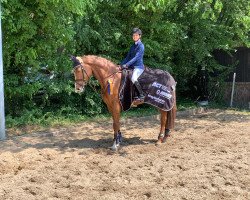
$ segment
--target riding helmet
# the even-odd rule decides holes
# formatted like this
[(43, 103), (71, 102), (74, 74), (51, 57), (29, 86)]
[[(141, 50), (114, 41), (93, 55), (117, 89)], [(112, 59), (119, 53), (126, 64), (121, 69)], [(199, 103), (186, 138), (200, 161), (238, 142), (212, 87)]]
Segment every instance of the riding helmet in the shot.
[(138, 33), (136, 34), (142, 35), (142, 31), (138, 28), (133, 28), (132, 33), (133, 34)]

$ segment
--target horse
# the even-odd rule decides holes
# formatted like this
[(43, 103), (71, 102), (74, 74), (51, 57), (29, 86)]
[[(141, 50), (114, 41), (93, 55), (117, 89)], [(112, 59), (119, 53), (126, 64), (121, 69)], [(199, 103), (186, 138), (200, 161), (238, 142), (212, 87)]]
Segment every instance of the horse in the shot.
[[(119, 147), (122, 140), (122, 135), (120, 129), (120, 115), (122, 110), (119, 98), (119, 89), (121, 82), (122, 70), (120, 66), (105, 58), (93, 55), (77, 56), (71, 56), (71, 60), (73, 61), (73, 70), (75, 81), (75, 92), (79, 93), (84, 92), (85, 87), (89, 79), (93, 76), (97, 79), (101, 87), (101, 95), (103, 100), (107, 106), (109, 112), (111, 113), (113, 121), (114, 138), (113, 141), (112, 150), (117, 150)], [(174, 128), (174, 122), (176, 114), (176, 101), (175, 99), (176, 95), (174, 90), (174, 105), (172, 109), (168, 111), (166, 111), (159, 109), (160, 115), (160, 121), (161, 123), (160, 128), (160, 132), (158, 136), (157, 144), (165, 143), (167, 139), (170, 135), (170, 130)], [(108, 90), (109, 85), (108, 80), (113, 79), (112, 87), (112, 95)]]

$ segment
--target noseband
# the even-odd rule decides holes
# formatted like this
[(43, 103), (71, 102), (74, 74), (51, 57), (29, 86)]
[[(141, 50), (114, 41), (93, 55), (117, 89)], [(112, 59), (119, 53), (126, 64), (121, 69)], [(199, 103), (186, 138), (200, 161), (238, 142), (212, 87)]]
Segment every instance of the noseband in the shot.
[[(84, 72), (86, 74), (88, 78), (90, 78), (86, 71), (81, 63), (80, 62), (78, 66), (77, 64), (74, 68), (74, 73), (77, 68), (81, 67), (82, 74), (83, 78), (81, 79), (77, 79), (75, 80), (75, 84), (76, 84), (82, 87), (86, 85), (87, 81), (87, 80), (84, 75)], [(79, 84), (78, 81), (83, 81), (83, 84)]]
[[(81, 67), (82, 74), (83, 78), (81, 79), (77, 79), (75, 80), (75, 84), (76, 84), (83, 88), (87, 83), (87, 80), (85, 76), (83, 75), (86, 74), (87, 78), (90, 79), (90, 77), (85, 69), (84, 70), (83, 64), (78, 61), (79, 62), (75, 63), (74, 72), (77, 68)], [(88, 85), (97, 93), (98, 93), (95, 87), (90, 84)], [(78, 83), (77, 81), (83, 81), (83, 84)]]

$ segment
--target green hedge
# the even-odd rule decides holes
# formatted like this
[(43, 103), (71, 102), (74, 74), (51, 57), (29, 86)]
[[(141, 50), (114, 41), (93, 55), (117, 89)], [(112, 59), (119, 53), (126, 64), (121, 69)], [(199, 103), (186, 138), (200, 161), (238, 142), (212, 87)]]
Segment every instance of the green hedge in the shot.
[[(249, 2), (245, 0), (228, 1), (224, 0), (184, 0), (180, 1), (172, 0), (157, 0), (153, 1), (139, 0), (83, 0), (46, 1), (36, 0), (32, 1), (20, 0), (1, 0), (2, 6), (3, 47), (6, 114), (12, 117), (21, 117), (26, 110), (40, 113), (39, 117), (49, 112), (58, 112), (62, 111), (66, 114), (78, 112), (84, 115), (95, 115), (100, 113), (107, 112), (98, 95), (88, 88), (85, 94), (79, 95), (73, 93), (73, 77), (71, 73), (71, 63), (67, 57), (71, 54), (79, 55), (94, 54), (101, 55), (109, 58), (115, 62), (119, 62), (125, 55), (131, 43), (130, 30), (134, 27), (140, 27), (143, 31), (143, 41), (145, 45), (145, 64), (157, 68), (169, 70), (177, 80), (179, 97), (191, 89), (189, 82), (195, 75), (199, 66), (205, 66), (209, 73), (220, 72), (226, 73), (230, 68), (218, 65), (213, 56), (213, 51), (217, 49), (230, 50), (238, 46), (244, 45), (249, 46), (249, 31), (250, 25)], [(223, 79), (222, 77), (215, 81)]]

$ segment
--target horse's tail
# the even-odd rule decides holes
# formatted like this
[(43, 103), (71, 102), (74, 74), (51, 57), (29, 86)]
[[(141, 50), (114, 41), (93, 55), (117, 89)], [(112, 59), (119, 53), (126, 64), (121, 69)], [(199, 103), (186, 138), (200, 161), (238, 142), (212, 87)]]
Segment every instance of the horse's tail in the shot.
[(174, 90), (174, 99), (175, 99), (173, 108), (171, 110), (167, 111), (167, 118), (166, 127), (168, 127), (170, 129), (174, 129), (175, 125), (176, 113), (177, 109), (176, 102), (176, 94)]

